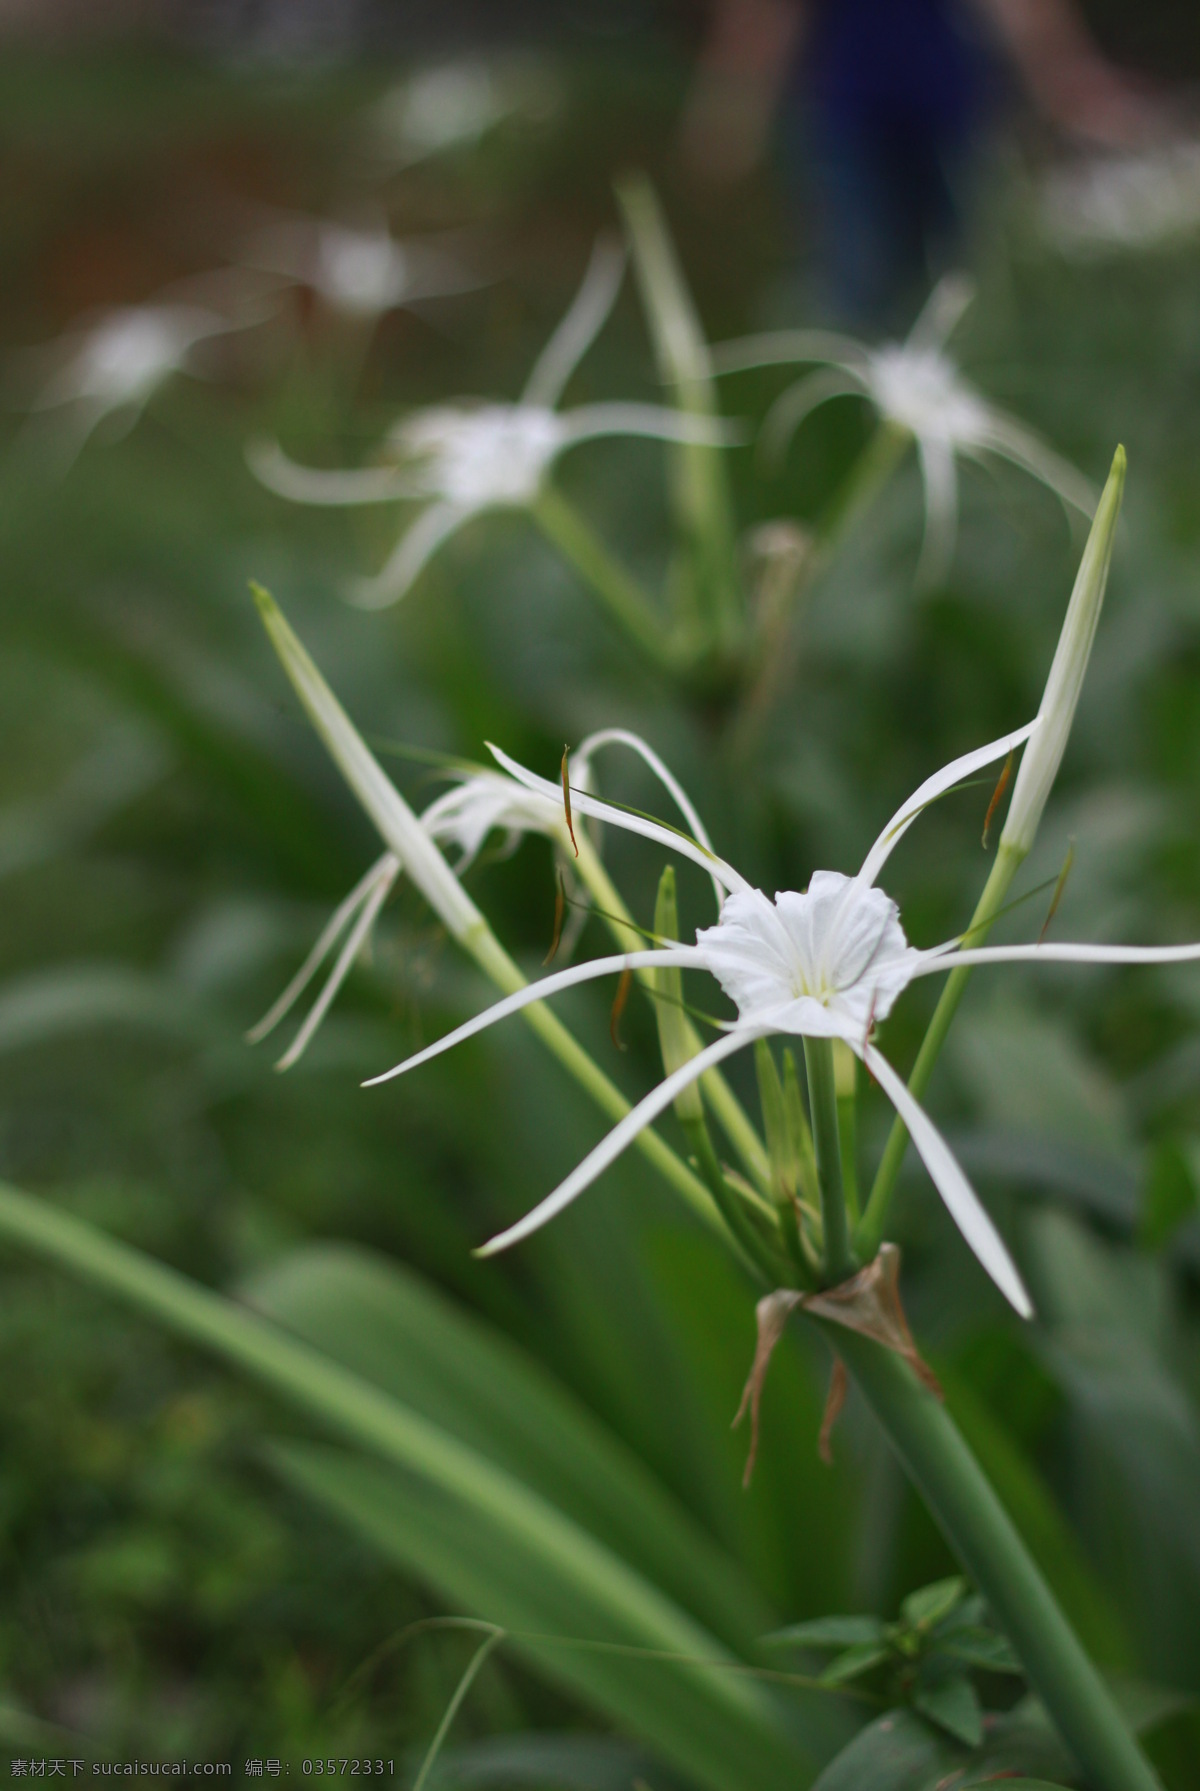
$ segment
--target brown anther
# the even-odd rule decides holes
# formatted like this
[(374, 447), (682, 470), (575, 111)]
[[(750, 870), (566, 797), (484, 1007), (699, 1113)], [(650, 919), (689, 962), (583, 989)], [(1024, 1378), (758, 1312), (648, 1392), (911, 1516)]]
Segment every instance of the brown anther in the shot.
[(576, 858), (579, 858), (579, 850), (573, 827), (573, 822), (569, 778), (569, 747), (564, 744), (561, 766), (561, 776), (566, 824)]
[(622, 972), (612, 1006), (610, 1017), (610, 1033), (615, 1049), (625, 1052), (626, 1048), (619, 1035), (619, 1026), (628, 998), (632, 982), (632, 970), (627, 966)]
[(1054, 890), (1049, 908), (1036, 942), (1041, 945), (1053, 920), (1061, 901), (1070, 872), (1073, 866), (1075, 854), (1073, 839), (1069, 844), (1067, 853)]
[(997, 782), (986, 813), (982, 833), (982, 847), (987, 850), (989, 830), (992, 820), (1008, 786), (1012, 772), (1014, 760), (1014, 751), (1010, 750)]

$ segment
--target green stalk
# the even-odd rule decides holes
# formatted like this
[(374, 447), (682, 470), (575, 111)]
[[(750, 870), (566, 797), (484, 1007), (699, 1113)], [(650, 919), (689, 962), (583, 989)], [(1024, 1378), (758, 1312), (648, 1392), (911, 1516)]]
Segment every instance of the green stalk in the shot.
[(747, 751), (796, 667), (798, 644), (793, 621), (798, 600), (815, 588), (846, 539), (886, 486), (912, 440), (908, 432), (892, 424), (882, 424), (875, 432), (826, 511), (798, 577), (786, 591), (787, 602), (775, 605), (764, 621), (754, 656), (754, 674), (744, 698), (735, 731), (739, 753)]
[(576, 509), (549, 483), (544, 484), (530, 507), (531, 516), (545, 536), (580, 575), (638, 646), (660, 666), (673, 667), (677, 660), (669, 635), (638, 583), (612, 555)]
[(843, 1186), (835, 1075), (831, 1040), (805, 1037), (804, 1047), (809, 1090), (811, 1123), (821, 1198), (825, 1279), (827, 1284), (836, 1285), (849, 1277), (857, 1267), (851, 1251)]
[[(873, 1183), (867, 1206), (855, 1232), (855, 1248), (866, 1261), (874, 1257), (881, 1242), (894, 1187), (910, 1136), (902, 1120), (895, 1118)], [(915, 1098), (922, 1098), (971, 974), (970, 967), (962, 966), (950, 972), (921, 1045), (908, 1085)], [(1002, 906), (1010, 885), (1026, 854), (1021, 850), (1002, 842), (964, 939), (975, 945), (982, 943)]]
[(1114, 1703), (1106, 1685), (1084, 1651), (991, 1486), (947, 1412), (900, 1357), (867, 1338), (839, 1326), (821, 1324), (825, 1337), (845, 1362), (884, 1429), (909, 1478), (921, 1494), (949, 1544), (1003, 1626), (1034, 1688), (1097, 1791), (1162, 1791), (1162, 1785)]
[[(770, 1167), (763, 1141), (719, 1068), (712, 1068), (700, 1078), (700, 1087), (707, 1103), (751, 1181), (766, 1198), (770, 1193)], [(646, 942), (587, 835), (577, 830), (579, 856), (574, 867), (592, 896), (620, 950), (635, 952), (646, 948)], [(686, 1014), (681, 1015), (680, 1030), (687, 1043), (689, 1055), (696, 1055), (703, 1043)], [(654, 971), (636, 971), (637, 976), (653, 991), (656, 985)]]
[[(792, 1265), (781, 1249), (775, 1249), (769, 1239), (759, 1230), (743, 1197), (727, 1183), (713, 1148), (703, 1116), (680, 1120), (703, 1179), (732, 1236), (737, 1253), (757, 1280), (768, 1289), (789, 1283), (792, 1277)], [(777, 1224), (772, 1213), (771, 1222)]]

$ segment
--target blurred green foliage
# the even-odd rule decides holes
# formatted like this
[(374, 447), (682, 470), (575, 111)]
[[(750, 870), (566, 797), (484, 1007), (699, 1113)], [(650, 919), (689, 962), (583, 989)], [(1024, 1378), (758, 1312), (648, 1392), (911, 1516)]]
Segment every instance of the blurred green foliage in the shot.
[[(734, 335), (780, 314), (790, 261), (767, 183), (733, 202), (674, 187), (668, 141), (682, 71), (650, 53), (571, 69), (565, 113), (395, 179), (383, 191), (395, 229), (471, 228), (499, 278), (485, 291), (383, 322), (365, 363), (304, 303), (224, 344), (214, 379), (172, 381), (123, 440), (96, 439), (55, 479), (14, 415), (0, 462), (0, 1172), (211, 1285), (243, 1289), (311, 1336), (285, 1291), (325, 1238), (386, 1254), (510, 1340), (700, 1533), (734, 1578), (751, 1631), (848, 1610), (887, 1612), (953, 1564), (853, 1399), (826, 1469), (815, 1451), (828, 1362), (801, 1338), (781, 1350), (764, 1398), (763, 1447), (752, 1492), (740, 1491), (743, 1444), (728, 1431), (753, 1346), (751, 1290), (632, 1157), (531, 1245), (482, 1265), (469, 1251), (556, 1181), (600, 1128), (579, 1095), (516, 1027), (370, 1095), (357, 1083), (480, 1002), (481, 990), (403, 888), (310, 1052), (285, 1078), (241, 1040), (378, 848), (294, 707), (246, 594), (250, 576), (271, 584), (369, 740), (479, 756), (486, 736), (547, 772), (588, 728), (624, 724), (646, 733), (700, 800), (716, 845), (766, 888), (803, 886), (813, 865), (852, 866), (893, 805), (935, 765), (1034, 712), (1078, 553), (1053, 501), (1015, 479), (967, 479), (961, 544), (949, 585), (917, 600), (910, 589), (921, 511), (911, 466), (867, 517), (804, 614), (801, 670), (751, 764), (732, 755), (718, 705), (673, 693), (634, 657), (524, 520), (491, 516), (462, 533), (397, 610), (363, 616), (340, 602), (347, 572), (379, 564), (395, 517), (285, 507), (244, 470), (245, 438), (277, 432), (298, 458), (351, 464), (406, 404), (469, 391), (512, 395), (613, 211), (611, 177), (637, 162), (663, 184), (682, 259), (710, 336)], [(448, 1601), (319, 1499), (320, 1451), (268, 1402), (127, 1312), (6, 1251), (0, 1300), (0, 1704), (115, 1752), (235, 1759), (337, 1752), (420, 1758), (475, 1641), (409, 1627)], [(1132, 1678), (1200, 1696), (1199, 978), (1191, 971), (978, 976), (930, 1099), (1015, 1244), (1042, 1316), (1028, 1331), (1006, 1314), (911, 1162), (897, 1211), (909, 1315), (960, 1422), (1094, 1654)], [(959, 342), (971, 376), (1098, 478), (1120, 438), (1131, 457), (1125, 524), (1077, 730), (1023, 887), (1054, 879), (1071, 837), (1077, 860), (1055, 925), (1061, 936), (1163, 940), (1200, 935), (1200, 248), (1089, 267), (1059, 261), (1035, 239), (1020, 181), (1007, 181), (980, 236), (981, 293)], [(42, 62), (9, 54), (0, 69), (5, 343), (45, 341), (90, 305), (132, 300), (227, 257), (248, 200), (327, 209), (366, 193), (353, 124), (378, 75), (221, 75), (133, 56)], [(501, 1648), (481, 1670), (444, 1761), (463, 1782), (622, 1786), (649, 1767), (611, 1736), (585, 1696)], [(978, 842), (986, 791), (935, 808), (896, 855), (893, 889), (920, 944), (960, 927), (987, 869)], [(564, 487), (650, 583), (666, 575), (666, 480), (656, 446), (584, 447), (564, 468)], [(867, 437), (867, 420), (847, 405), (813, 420), (776, 477), (732, 457), (739, 526), (819, 513)], [(550, 941), (555, 891), (544, 841), (469, 874), (502, 939), (532, 970)], [(572, 397), (659, 396), (651, 349), (632, 289), (572, 384)], [(630, 1094), (654, 1073), (654, 1016), (631, 1002), (618, 1058), (601, 993), (562, 1002), (588, 1047)], [(1200, 1785), (1196, 1718), (1172, 1708), (1151, 1739), (1172, 1788)], [(649, 925), (660, 864), (623, 836), (605, 851), (638, 919)], [(917, 988), (888, 1023), (889, 1054), (910, 1064), (929, 1006)], [(758, 417), (781, 380), (766, 372), (728, 382), (729, 412)], [(829, 1754), (854, 1730), (854, 1706), (827, 1698), (811, 1720)], [(423, 767), (395, 756), (396, 779), (415, 797), (434, 789)], [(889, 1114), (870, 1096), (862, 1148), (873, 1159)], [(682, 880), (683, 928), (703, 917), (701, 885)], [(646, 807), (648, 789), (633, 775), (613, 793)], [(945, 1773), (944, 1737), (913, 1741)]]

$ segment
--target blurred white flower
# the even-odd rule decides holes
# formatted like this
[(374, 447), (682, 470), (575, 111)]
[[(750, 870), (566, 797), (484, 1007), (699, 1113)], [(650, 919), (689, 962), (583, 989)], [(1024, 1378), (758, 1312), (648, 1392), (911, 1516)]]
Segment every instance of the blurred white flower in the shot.
[(368, 125), (373, 151), (394, 166), (406, 166), (428, 157), (456, 149), (471, 148), (507, 119), (522, 116), (538, 123), (553, 113), (558, 101), (558, 84), (546, 63), (528, 56), (495, 59), (465, 58), (421, 69), (392, 88), (370, 110)]
[(382, 220), (370, 228), (314, 218), (284, 217), (259, 233), (244, 252), (249, 265), (312, 288), (330, 309), (352, 318), (375, 319), (393, 309), (476, 288), (482, 281), (442, 249), (428, 242), (396, 240)]
[(460, 401), (415, 411), (394, 427), (383, 447), (384, 464), (346, 471), (326, 471), (296, 465), (273, 443), (251, 443), (247, 452), (252, 471), (273, 491), (296, 502), (341, 505), (409, 500), (423, 506), (378, 576), (357, 585), (355, 599), (365, 607), (382, 607), (405, 595), (436, 550), (469, 520), (488, 510), (532, 506), (553, 463), (564, 451), (581, 442), (605, 436), (639, 436), (716, 445), (730, 438), (723, 425), (665, 407), (636, 403), (592, 403), (563, 413), (555, 408), (570, 377), (609, 314), (623, 275), (624, 258), (618, 249), (599, 242), (578, 295), (538, 359), (518, 403)]
[[(670, 1074), (621, 1121), (548, 1198), (485, 1248), (496, 1251), (529, 1235), (570, 1203), (693, 1081), (753, 1040), (774, 1034), (842, 1040), (862, 1060), (901, 1116), (943, 1201), (982, 1265), (1016, 1309), (1028, 1317), (1031, 1303), (1007, 1249), (940, 1133), (874, 1043), (873, 1031), (911, 980), (968, 965), (1031, 961), (1114, 964), (1169, 963), (1200, 959), (1200, 944), (1162, 948), (1051, 944), (963, 949), (958, 939), (924, 952), (908, 945), (896, 907), (875, 882), (894, 846), (929, 803), (984, 766), (1009, 754), (1042, 724), (1038, 721), (957, 759), (924, 782), (886, 825), (856, 876), (817, 871), (804, 892), (785, 891), (770, 899), (698, 840), (582, 793), (572, 798), (575, 809), (654, 840), (701, 865), (728, 893), (717, 925), (697, 931), (696, 943), (600, 959), (542, 978), (372, 1081), (372, 1085), (408, 1071), (521, 1008), (571, 986), (628, 969), (695, 968), (710, 973), (735, 1004), (738, 1017), (721, 1028), (722, 1036)], [(551, 799), (557, 789), (492, 748), (500, 765), (528, 789)]]
[(1087, 480), (1022, 423), (997, 408), (966, 381), (946, 351), (946, 341), (973, 295), (969, 281), (950, 275), (938, 284), (906, 340), (872, 349), (848, 337), (825, 331), (779, 331), (728, 343), (714, 351), (714, 365), (720, 373), (789, 362), (823, 363), (821, 369), (786, 389), (769, 412), (763, 427), (764, 448), (779, 455), (795, 430), (813, 409), (836, 397), (865, 396), (885, 422), (907, 433), (915, 441), (925, 494), (925, 523), (918, 577), (923, 583), (935, 583), (947, 571), (955, 545), (958, 512), (957, 459), (985, 460), (990, 455), (1017, 464), (1086, 516), (1093, 512), (1096, 494)]
[(175, 373), (188, 370), (193, 350), (199, 342), (238, 327), (214, 311), (178, 302), (118, 308), (101, 315), (88, 329), (68, 334), (50, 350), (59, 364), (31, 403), (34, 411), (67, 410), (72, 457), (105, 418), (123, 413), (130, 427), (155, 391)]
[(1183, 141), (1132, 152), (1097, 155), (1052, 169), (1043, 178), (1036, 203), (1042, 234), (1064, 254), (1096, 258), (1115, 253), (1142, 251), (1184, 239), (1200, 231), (1200, 142)]

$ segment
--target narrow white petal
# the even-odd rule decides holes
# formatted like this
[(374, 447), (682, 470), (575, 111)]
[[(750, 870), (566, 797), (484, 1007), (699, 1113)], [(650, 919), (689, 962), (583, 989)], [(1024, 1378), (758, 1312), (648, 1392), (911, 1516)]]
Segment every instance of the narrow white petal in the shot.
[[(571, 789), (572, 809), (655, 841), (689, 858), (731, 891), (751, 887), (741, 875), (709, 849), (680, 833), (649, 819), (616, 807), (597, 798)], [(562, 801), (561, 787), (529, 771), (489, 742), (489, 749), (499, 764), (527, 788), (554, 800)]]
[(276, 1070), (283, 1071), (291, 1067), (304, 1052), (345, 980), (391, 889), (396, 872), (379, 879), (369, 894), (360, 914), (338, 956), (324, 987), (288, 1049), (275, 1065)]
[(385, 853), (377, 860), (336, 909), (298, 971), (266, 1014), (245, 1035), (247, 1042), (255, 1044), (265, 1038), (286, 1015), (312, 978), (361, 904), (366, 900), (378, 880), (386, 874), (391, 880), (399, 870), (399, 862), (392, 853)]
[(907, 337), (907, 346), (918, 351), (941, 350), (974, 297), (975, 285), (969, 277), (959, 273), (949, 273), (937, 283)]
[(957, 477), (953, 444), (942, 439), (920, 437), (917, 442), (925, 500), (925, 515), (923, 539), (916, 575), (918, 585), (927, 588), (940, 582), (949, 569), (957, 536), (958, 506)]
[(1095, 511), (1098, 499), (1097, 490), (1077, 469), (1052, 449), (1033, 432), (1015, 419), (989, 408), (986, 429), (979, 445), (1021, 467), (1054, 491), (1063, 503), (1076, 509), (1090, 519)]
[(855, 881), (859, 884), (874, 883), (883, 865), (899, 840), (928, 804), (947, 792), (974, 772), (1002, 758), (1029, 738), (1039, 724), (1037, 718), (1031, 723), (956, 759), (924, 781), (894, 815), (880, 834), (867, 855)]
[(256, 478), (267, 488), (288, 500), (309, 505), (340, 506), (393, 502), (423, 496), (420, 488), (394, 468), (374, 467), (345, 470), (311, 468), (295, 462), (286, 455), (276, 442), (258, 439), (247, 443), (245, 451), (246, 460)]
[(696, 947), (682, 947), (624, 954), (591, 961), (565, 969), (515, 991), (429, 1046), (382, 1073), (364, 1082), (363, 1087), (376, 1086), (420, 1066), (489, 1027), (532, 1004), (576, 985), (608, 975), (618, 975), (629, 969), (641, 970), (657, 967), (706, 967), (706, 958)]
[(834, 332), (820, 330), (786, 331), (764, 333), (719, 344), (712, 349), (712, 364), (715, 372), (721, 374), (770, 365), (810, 362), (823, 362), (842, 366), (851, 371), (865, 367), (868, 351), (856, 340)]
[[(593, 733), (583, 741), (573, 756), (581, 765), (586, 766), (594, 752), (608, 745), (623, 745), (638, 754), (658, 778), (675, 802), (694, 837), (706, 851), (712, 853), (713, 849), (705, 826), (685, 790), (661, 758), (647, 742), (634, 732), (618, 728), (610, 728)], [(723, 899), (720, 883), (714, 875), (713, 881), (719, 909)]]
[(478, 511), (447, 503), (435, 503), (421, 513), (407, 530), (388, 561), (374, 578), (357, 581), (350, 591), (351, 600), (360, 608), (371, 609), (386, 607), (406, 594), (437, 550)]
[(1200, 961), (1200, 942), (1177, 946), (1157, 947), (1050, 942), (1052, 943), (970, 948), (938, 954), (936, 960), (918, 968), (917, 975), (935, 974), (958, 966), (1016, 962), (1060, 962), (1123, 965), (1148, 965)]
[(564, 446), (591, 439), (614, 435), (643, 437), (701, 446), (717, 447), (736, 444), (745, 438), (737, 423), (656, 405), (630, 402), (600, 402), (579, 407), (563, 414)]
[(967, 1243), (996, 1285), (1023, 1318), (1033, 1317), (1032, 1302), (1002, 1239), (942, 1136), (892, 1066), (876, 1049), (859, 1041), (854, 1046), (870, 1073), (876, 1078), (903, 1121), (941, 1197)]
[(613, 306), (624, 274), (625, 258), (624, 248), (612, 241), (601, 238), (596, 243), (582, 284), (573, 302), (537, 359), (522, 395), (522, 402), (552, 408), (556, 405), (571, 375), (604, 324)]
[(866, 389), (863, 380), (850, 370), (839, 367), (827, 367), (807, 376), (786, 389), (768, 410), (761, 429), (760, 439), (763, 455), (769, 466), (777, 466), (781, 461), (792, 436), (811, 412), (825, 403), (838, 397), (862, 395)]
[(618, 1123), (599, 1145), (592, 1150), (558, 1188), (515, 1225), (490, 1240), (476, 1254), (490, 1257), (525, 1238), (559, 1214), (634, 1142), (638, 1135), (694, 1081), (760, 1035), (759, 1029), (739, 1029), (715, 1041), (665, 1079)]

